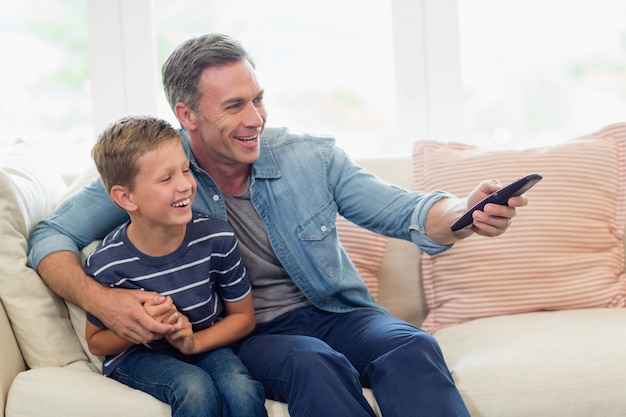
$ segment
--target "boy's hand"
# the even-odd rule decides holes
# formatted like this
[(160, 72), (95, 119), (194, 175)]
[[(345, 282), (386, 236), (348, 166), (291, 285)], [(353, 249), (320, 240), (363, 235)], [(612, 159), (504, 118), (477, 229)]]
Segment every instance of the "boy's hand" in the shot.
[(160, 323), (169, 324), (175, 324), (179, 315), (180, 315), (175, 307), (171, 298), (172, 297), (157, 296), (150, 298), (143, 303), (144, 308), (147, 314)]
[(167, 323), (174, 326), (176, 330), (165, 336), (166, 340), (173, 346), (184, 354), (189, 355), (195, 353), (194, 350), (195, 344), (193, 332), (191, 324), (186, 316), (182, 314), (177, 314), (177, 316), (171, 315)]

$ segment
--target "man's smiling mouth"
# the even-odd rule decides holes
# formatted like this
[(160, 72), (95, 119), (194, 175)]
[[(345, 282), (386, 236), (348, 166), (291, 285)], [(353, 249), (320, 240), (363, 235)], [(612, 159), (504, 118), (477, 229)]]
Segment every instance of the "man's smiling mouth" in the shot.
[(258, 137), (258, 133), (257, 135), (249, 136), (236, 136), (235, 138), (240, 141), (247, 142), (251, 142), (257, 139)]

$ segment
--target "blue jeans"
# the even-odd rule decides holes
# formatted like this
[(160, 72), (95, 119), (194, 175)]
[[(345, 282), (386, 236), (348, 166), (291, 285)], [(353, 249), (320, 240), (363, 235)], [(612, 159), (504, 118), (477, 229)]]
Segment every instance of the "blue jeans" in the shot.
[(304, 307), (270, 322), (258, 324), (254, 332), (239, 346), (238, 355), (254, 377), (263, 383), (267, 397), (287, 403), (291, 417), (354, 417), (375, 415), (362, 393), (362, 386), (371, 387), (384, 417), (433, 417), (470, 416), (455, 385), (436, 341), (431, 335), (408, 323), (373, 309), (361, 309), (347, 313), (330, 313), (311, 307)]
[(241, 417), (268, 416), (264, 404), (264, 392), (260, 383), (252, 379), (241, 361), (230, 348), (223, 348), (203, 354), (186, 356), (173, 349), (161, 352), (145, 351), (138, 351), (131, 354), (113, 371), (111, 377), (129, 386), (143, 391), (170, 405), (172, 410), (172, 417)]

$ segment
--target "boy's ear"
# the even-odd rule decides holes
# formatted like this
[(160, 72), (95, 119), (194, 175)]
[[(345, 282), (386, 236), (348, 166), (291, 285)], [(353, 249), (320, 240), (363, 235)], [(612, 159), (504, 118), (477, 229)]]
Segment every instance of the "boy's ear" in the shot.
[(115, 185), (111, 188), (110, 195), (114, 202), (123, 209), (127, 211), (136, 211), (137, 207), (132, 197), (128, 188), (124, 186), (120, 185)]

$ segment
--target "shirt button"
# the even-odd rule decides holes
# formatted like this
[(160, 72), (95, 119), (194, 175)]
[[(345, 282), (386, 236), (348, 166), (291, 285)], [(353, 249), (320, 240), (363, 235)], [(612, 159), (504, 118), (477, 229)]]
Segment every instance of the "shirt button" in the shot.
[(327, 227), (323, 225), (322, 227), (321, 225), (321, 230), (322, 232), (326, 232), (327, 231)]
[(213, 195), (213, 201), (217, 202), (217, 200), (218, 202), (220, 198), (219, 195)]

